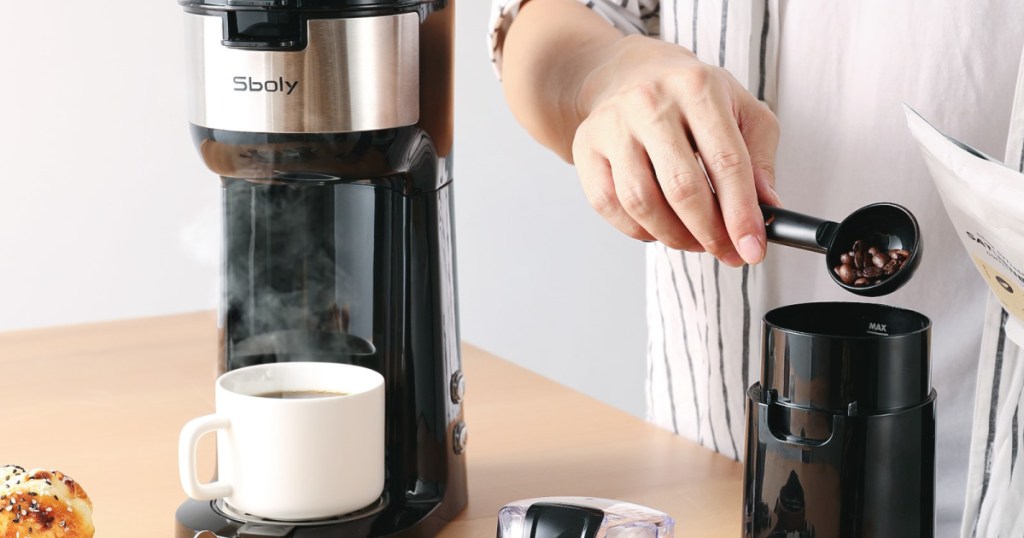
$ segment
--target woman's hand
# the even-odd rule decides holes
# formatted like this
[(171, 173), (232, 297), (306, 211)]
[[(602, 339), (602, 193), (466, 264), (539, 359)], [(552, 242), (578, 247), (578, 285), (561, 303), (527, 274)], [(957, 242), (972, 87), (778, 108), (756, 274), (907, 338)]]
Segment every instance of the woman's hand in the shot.
[(774, 114), (750, 94), (724, 69), (704, 64), (685, 48), (638, 35), (619, 39), (595, 68), (581, 80), (575, 104), (580, 121), (572, 143), (572, 157), (588, 200), (601, 216), (628, 236), (645, 241), (658, 240), (673, 249), (708, 252), (730, 266), (761, 262), (765, 253), (765, 228), (758, 202), (780, 204), (774, 189), (774, 159), (780, 131)]
[(709, 252), (731, 266), (762, 261), (767, 243), (758, 201), (778, 205), (773, 167), (779, 129), (774, 115), (724, 70), (702, 63), (684, 47), (641, 36), (625, 36), (577, 0), (531, 0), (525, 3), (504, 38), (496, 40), (503, 53), (503, 84), (511, 110), (535, 139), (576, 165), (586, 196), (598, 212), (623, 233), (641, 240), (659, 240), (671, 248)]

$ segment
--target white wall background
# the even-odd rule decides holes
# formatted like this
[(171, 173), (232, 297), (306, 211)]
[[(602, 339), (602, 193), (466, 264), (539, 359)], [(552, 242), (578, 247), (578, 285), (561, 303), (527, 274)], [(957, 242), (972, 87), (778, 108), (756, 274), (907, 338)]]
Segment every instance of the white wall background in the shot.
[[(0, 331), (215, 308), (219, 227), (219, 181), (203, 167), (191, 144), (184, 115), (183, 64), (180, 9), (173, 0), (134, 2), (130, 9), (96, 9), (92, 3), (66, 0), (41, 8), (28, 1), (5, 6), (7, 47), (0, 54), (0, 285)], [(460, 0), (457, 13), (456, 190), (461, 311), (463, 339), (633, 413), (642, 415), (644, 366), (643, 247), (616, 234), (588, 209), (571, 168), (533, 143), (513, 121), (490, 69), (485, 41), (489, 1)]]

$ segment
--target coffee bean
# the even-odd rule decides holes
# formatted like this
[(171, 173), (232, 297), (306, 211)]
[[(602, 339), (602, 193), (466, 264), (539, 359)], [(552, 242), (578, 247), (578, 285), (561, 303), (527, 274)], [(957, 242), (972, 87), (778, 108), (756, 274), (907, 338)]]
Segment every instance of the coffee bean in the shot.
[(851, 285), (860, 287), (876, 285), (898, 272), (910, 256), (910, 252), (903, 249), (886, 249), (875, 245), (871, 245), (865, 240), (856, 240), (853, 244), (850, 251), (840, 254), (839, 260), (840, 264), (832, 268), (840, 281), (847, 285)]
[(848, 264), (843, 264), (836, 267), (835, 270), (838, 276), (842, 282), (848, 285), (854, 282), (856, 279), (853, 268)]

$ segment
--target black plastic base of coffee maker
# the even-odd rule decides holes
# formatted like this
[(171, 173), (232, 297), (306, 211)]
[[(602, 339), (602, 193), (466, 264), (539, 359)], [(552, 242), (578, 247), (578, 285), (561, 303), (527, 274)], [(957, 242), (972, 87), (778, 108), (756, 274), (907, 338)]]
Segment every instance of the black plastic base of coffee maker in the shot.
[(381, 536), (400, 538), (423, 538), (435, 536), (452, 516), (442, 517), (444, 503), (422, 506), (407, 505), (396, 510), (388, 509), (386, 497), (377, 504), (355, 513), (321, 522), (275, 522), (231, 515), (214, 501), (203, 501), (187, 500), (176, 511), (175, 538), (195, 538), (203, 531), (212, 532), (218, 538), (370, 538)]

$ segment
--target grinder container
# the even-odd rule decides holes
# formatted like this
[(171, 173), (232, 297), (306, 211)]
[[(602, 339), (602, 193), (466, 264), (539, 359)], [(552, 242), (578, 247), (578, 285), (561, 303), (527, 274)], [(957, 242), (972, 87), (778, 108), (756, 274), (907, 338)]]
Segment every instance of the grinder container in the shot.
[(936, 394), (930, 383), (930, 320), (917, 312), (875, 304), (853, 303), (811, 303), (785, 306), (764, 315), (761, 379), (748, 390), (746, 404), (746, 448), (743, 526), (744, 538), (807, 538), (930, 537), (934, 534)]

